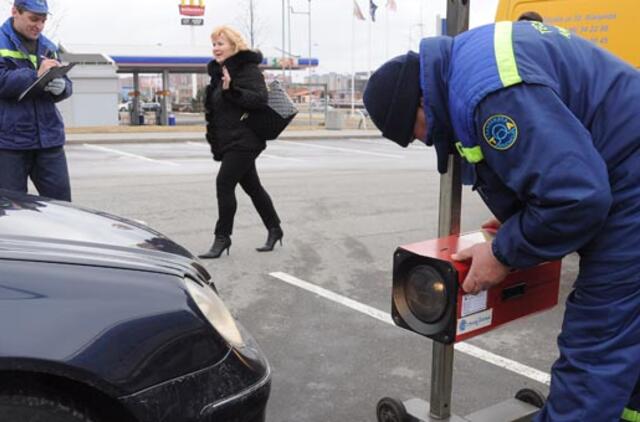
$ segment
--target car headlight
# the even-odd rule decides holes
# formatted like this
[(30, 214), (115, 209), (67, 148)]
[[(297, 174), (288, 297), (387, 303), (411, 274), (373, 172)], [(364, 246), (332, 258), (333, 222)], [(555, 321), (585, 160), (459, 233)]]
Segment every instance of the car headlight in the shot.
[(207, 286), (203, 286), (189, 278), (185, 278), (185, 284), (189, 293), (202, 313), (225, 340), (231, 345), (237, 347), (243, 347), (245, 344), (243, 337), (233, 317), (223, 302), (214, 290)]
[(416, 318), (426, 323), (433, 323), (439, 320), (443, 315), (447, 306), (447, 294), (445, 282), (442, 277), (434, 268), (425, 265), (421, 265), (416, 267), (409, 273), (406, 285), (405, 295), (407, 304), (410, 310)]

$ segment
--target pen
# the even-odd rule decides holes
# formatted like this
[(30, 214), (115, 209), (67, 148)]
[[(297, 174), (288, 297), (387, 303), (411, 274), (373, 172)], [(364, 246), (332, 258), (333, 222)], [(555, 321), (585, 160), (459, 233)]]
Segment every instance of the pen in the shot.
[(52, 53), (49, 49), (45, 49), (45, 51), (43, 55), (40, 55), (40, 58), (44, 60), (57, 60), (55, 57), (55, 52), (51, 58)]

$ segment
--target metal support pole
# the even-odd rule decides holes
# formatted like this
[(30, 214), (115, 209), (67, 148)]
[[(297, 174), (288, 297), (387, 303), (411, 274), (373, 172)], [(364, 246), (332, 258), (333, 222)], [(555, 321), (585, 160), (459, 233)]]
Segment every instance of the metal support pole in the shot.
[(135, 72), (133, 74), (133, 88), (134, 94), (132, 104), (131, 121), (131, 125), (140, 125), (139, 118), (141, 109), (140, 100), (140, 90), (139, 73)]
[(447, 173), (441, 175), (440, 180), (439, 211), (438, 232), (438, 236), (442, 237), (460, 233), (461, 219), (460, 220), (461, 210), (461, 194), (462, 190), (461, 183), (461, 164), (457, 155), (449, 155)]
[(447, 345), (434, 341), (432, 351), (431, 393), (430, 398), (430, 416), (436, 419), (445, 419), (450, 417), (451, 413), (451, 402), (452, 380), (454, 353), (453, 345)]
[(448, 0), (447, 15), (447, 35), (454, 36), (468, 29), (469, 20), (470, 0)]
[(162, 95), (161, 106), (160, 125), (167, 126), (168, 124), (168, 117), (171, 97), (170, 93), (169, 72), (168, 70), (163, 70), (162, 77)]
[[(451, 416), (451, 399), (454, 351), (453, 346), (434, 342), (432, 353), (432, 370), (430, 404), (430, 415), (437, 419), (445, 419)], [(448, 164), (447, 173), (441, 176), (440, 185), (439, 219), (438, 232), (440, 237), (460, 233), (461, 197), (461, 165), (458, 157), (450, 154)], [(469, 5), (469, 0), (448, 0), (447, 7), (447, 21), (448, 35), (455, 35), (468, 29)]]
[[(430, 403), (430, 415), (435, 418), (440, 419), (448, 418), (451, 413), (451, 399), (454, 351), (453, 345), (447, 345), (434, 341), (432, 350), (431, 388)], [(441, 176), (440, 183), (438, 236), (442, 237), (460, 233), (461, 197), (461, 170), (459, 157), (450, 154), (448, 164), (447, 173)]]

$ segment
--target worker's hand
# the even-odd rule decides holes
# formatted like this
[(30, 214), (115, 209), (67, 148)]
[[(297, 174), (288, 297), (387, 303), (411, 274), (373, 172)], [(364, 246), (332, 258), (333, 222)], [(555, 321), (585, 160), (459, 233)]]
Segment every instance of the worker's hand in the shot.
[(509, 268), (505, 266), (494, 257), (491, 246), (491, 242), (485, 242), (476, 244), (457, 253), (452, 255), (452, 259), (456, 261), (465, 261), (471, 259), (471, 266), (462, 286), (463, 290), (468, 293), (475, 294), (483, 290), (486, 290), (503, 280), (509, 272)]
[(480, 227), (490, 233), (495, 235), (501, 226), (501, 222), (497, 219), (493, 217), (484, 222)]
[(65, 80), (62, 78), (56, 78), (52, 80), (45, 86), (44, 91), (48, 92), (55, 96), (60, 95), (65, 90), (66, 84)]
[(230, 87), (231, 79), (231, 77), (228, 70), (225, 65), (222, 68), (223, 75), (222, 78), (222, 89), (227, 91)]
[(51, 68), (55, 67), (60, 66), (60, 62), (56, 60), (52, 59), (43, 59), (41, 63), (37, 73), (38, 78), (39, 77), (45, 73)]

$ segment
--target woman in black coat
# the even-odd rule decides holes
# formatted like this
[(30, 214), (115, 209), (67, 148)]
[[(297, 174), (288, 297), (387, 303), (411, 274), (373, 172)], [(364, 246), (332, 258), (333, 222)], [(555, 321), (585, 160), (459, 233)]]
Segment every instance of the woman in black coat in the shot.
[(215, 238), (209, 251), (199, 256), (201, 258), (218, 258), (225, 250), (229, 253), (234, 218), (237, 206), (235, 188), (238, 183), (250, 197), (268, 231), (268, 236), (265, 245), (256, 249), (261, 252), (272, 250), (278, 240), (282, 244), (283, 231), (280, 226), (280, 221), (269, 195), (261, 184), (256, 168), (255, 160), (266, 147), (265, 141), (259, 139), (243, 121), (250, 112), (266, 105), (268, 94), (263, 75), (258, 66), (262, 61), (262, 54), (257, 51), (249, 50), (243, 38), (239, 32), (227, 26), (223, 26), (213, 30), (212, 37), (214, 59), (208, 65), (208, 73), (212, 77), (205, 94), (205, 106), (207, 126), (206, 139), (210, 145), (214, 160), (222, 162), (216, 180), (218, 211), (218, 220), (215, 227)]

